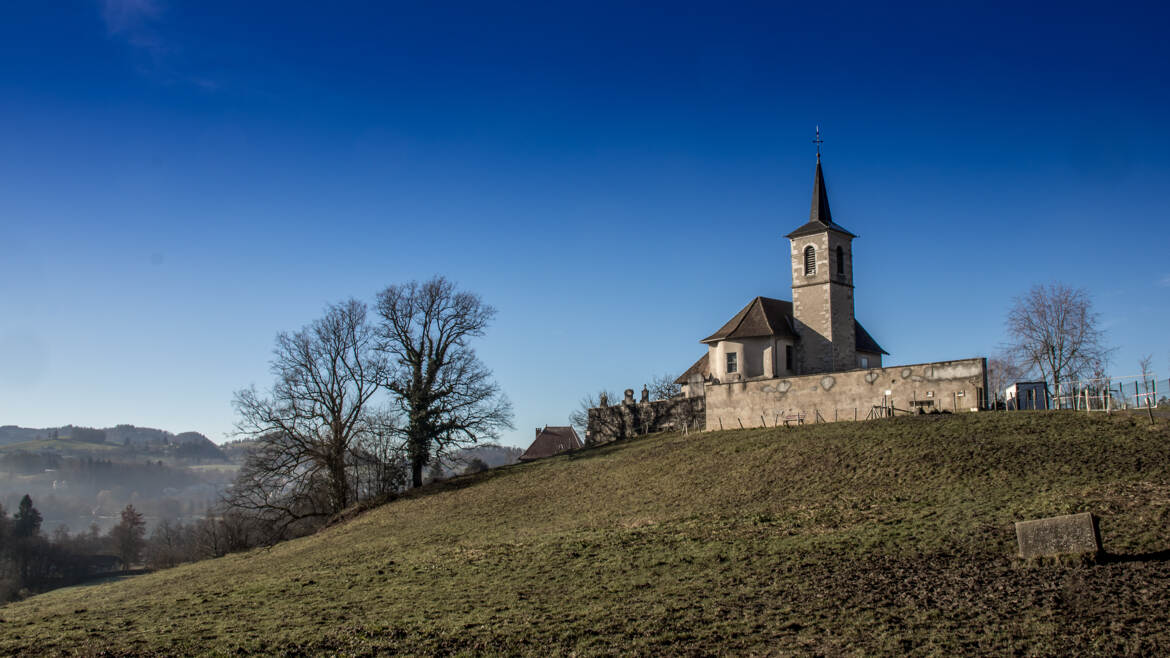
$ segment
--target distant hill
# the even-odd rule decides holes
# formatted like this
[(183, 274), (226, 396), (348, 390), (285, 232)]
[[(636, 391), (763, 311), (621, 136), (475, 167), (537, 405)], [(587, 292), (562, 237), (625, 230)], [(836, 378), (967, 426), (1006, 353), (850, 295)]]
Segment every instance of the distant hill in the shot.
[(71, 426), (44, 428), (26, 428), (10, 425), (0, 427), (0, 448), (21, 449), (58, 452), (64, 454), (80, 454), (98, 452), (109, 455), (112, 448), (123, 448), (122, 454), (138, 453), (148, 456), (168, 455), (180, 458), (229, 461), (229, 457), (215, 444), (201, 433), (189, 431), (176, 434), (163, 430), (125, 424), (102, 429)]
[(451, 462), (444, 470), (445, 476), (450, 476), (462, 473), (464, 468), (474, 460), (480, 460), (490, 468), (494, 468), (518, 463), (519, 457), (524, 451), (518, 448), (489, 443), (464, 447), (456, 451), (452, 457)]
[[(63, 590), (0, 608), (0, 653), (172, 654), (217, 653), (380, 654), (761, 654), (784, 653), (880, 655), (925, 654), (1170, 654), (1170, 535), (1170, 423), (1120, 415), (1022, 412), (936, 416), (641, 438), (458, 478), (425, 488), (311, 537), (113, 583)], [(1094, 566), (1070, 563), (1017, 564), (1013, 521), (1088, 510), (1101, 514), (1105, 548), (1121, 556)]]

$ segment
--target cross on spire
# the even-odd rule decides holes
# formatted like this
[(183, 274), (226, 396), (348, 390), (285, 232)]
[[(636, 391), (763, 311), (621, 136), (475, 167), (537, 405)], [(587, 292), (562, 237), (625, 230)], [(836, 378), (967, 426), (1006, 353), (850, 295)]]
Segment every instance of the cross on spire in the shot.
[(820, 136), (819, 123), (816, 127), (816, 133), (815, 138), (811, 141), (816, 144), (817, 152), (817, 157), (818, 163), (820, 162), (821, 152), (821, 145), (823, 141)]

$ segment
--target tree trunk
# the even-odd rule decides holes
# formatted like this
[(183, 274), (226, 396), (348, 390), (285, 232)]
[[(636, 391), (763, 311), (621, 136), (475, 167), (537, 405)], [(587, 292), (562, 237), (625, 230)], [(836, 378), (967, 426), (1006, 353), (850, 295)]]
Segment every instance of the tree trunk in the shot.
[(422, 476), (424, 461), (420, 456), (412, 456), (411, 462), (412, 476), (412, 487), (416, 488), (422, 486)]
[(344, 452), (339, 455), (337, 454), (331, 456), (328, 466), (331, 480), (334, 512), (339, 512), (348, 506), (348, 482), (344, 458)]
[(428, 464), (430, 455), (430, 438), (420, 429), (415, 428), (408, 433), (408, 444), (412, 473), (412, 487), (416, 488), (422, 486), (423, 480), (423, 468)]

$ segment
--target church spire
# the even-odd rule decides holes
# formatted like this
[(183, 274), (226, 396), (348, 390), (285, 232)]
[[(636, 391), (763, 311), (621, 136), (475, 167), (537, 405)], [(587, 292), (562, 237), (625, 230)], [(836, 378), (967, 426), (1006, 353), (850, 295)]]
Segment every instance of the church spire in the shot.
[(806, 224), (787, 235), (789, 239), (831, 230), (844, 234), (852, 238), (856, 236), (833, 222), (820, 157), (820, 146), (822, 142), (818, 125), (816, 137), (813, 141), (817, 146), (817, 159), (809, 220)]
[(811, 205), (810, 216), (810, 222), (817, 222), (827, 226), (832, 225), (832, 221), (827, 192), (824, 180), (820, 158), (820, 154), (818, 149), (818, 154)]

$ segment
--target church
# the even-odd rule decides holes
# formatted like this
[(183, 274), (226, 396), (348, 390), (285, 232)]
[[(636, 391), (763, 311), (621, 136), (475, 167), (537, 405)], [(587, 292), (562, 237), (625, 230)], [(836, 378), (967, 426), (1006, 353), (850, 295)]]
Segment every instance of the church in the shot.
[(852, 242), (857, 236), (833, 221), (820, 157), (818, 153), (808, 222), (789, 233), (792, 273), (792, 302), (757, 296), (716, 332), (700, 341), (707, 346), (707, 352), (675, 381), (689, 394), (699, 393), (705, 381), (727, 382), (792, 376), (881, 367), (883, 355), (888, 355), (854, 317), (854, 291)]
[(700, 340), (707, 351), (675, 381), (682, 393), (668, 399), (635, 401), (632, 387), (620, 404), (611, 405), (605, 400), (589, 411), (586, 444), (596, 444), (662, 430), (711, 430), (775, 426), (809, 422), (856, 421), (908, 413), (956, 413), (986, 409), (987, 369), (985, 357), (902, 365), (886, 365), (887, 352), (855, 318), (853, 241), (857, 236), (833, 220), (818, 149), (809, 220), (788, 234), (792, 280), (792, 301), (757, 296), (712, 334)]

